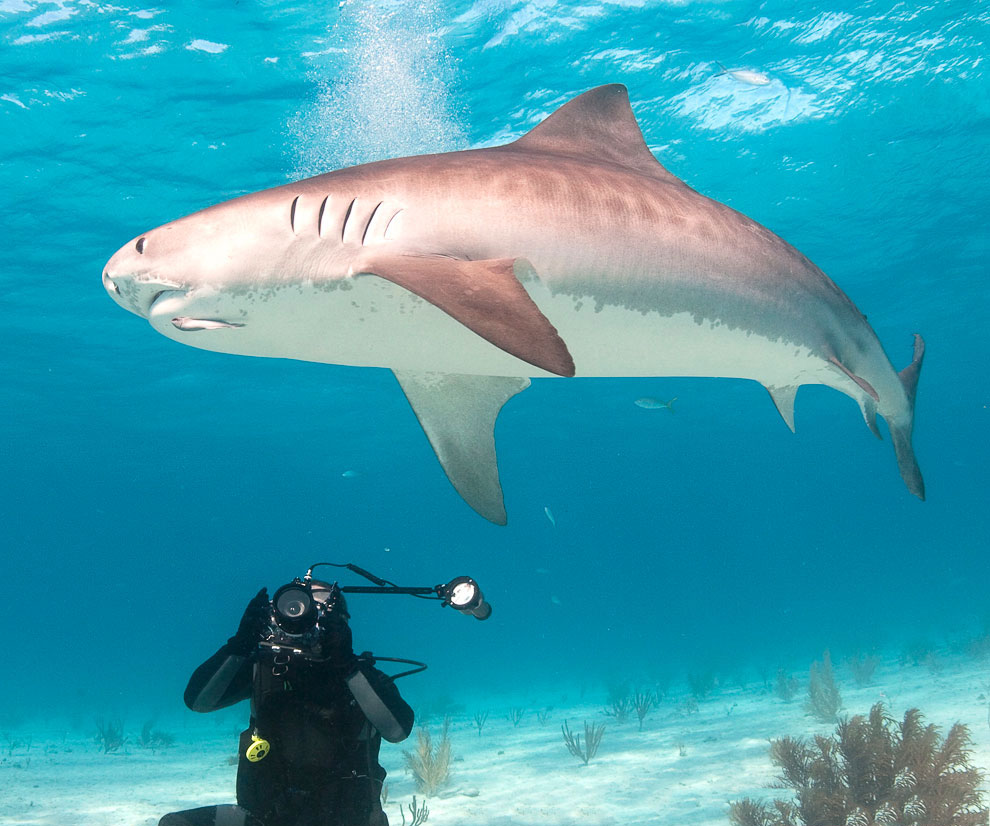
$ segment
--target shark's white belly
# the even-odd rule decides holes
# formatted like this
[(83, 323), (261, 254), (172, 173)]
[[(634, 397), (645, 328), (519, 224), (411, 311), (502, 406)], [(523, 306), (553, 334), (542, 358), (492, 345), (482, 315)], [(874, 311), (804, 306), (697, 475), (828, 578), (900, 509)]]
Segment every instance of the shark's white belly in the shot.
[[(402, 370), (505, 376), (553, 377), (548, 373), (511, 355), (476, 334), (430, 303), (394, 284), (374, 276), (359, 276), (327, 284), (314, 282), (233, 292), (204, 289), (162, 296), (151, 310), (149, 322), (161, 333), (183, 344), (220, 352)], [(585, 301), (562, 295), (553, 296), (541, 283), (526, 287), (569, 348), (579, 376), (711, 376), (751, 378), (771, 387), (817, 383), (827, 376), (834, 385), (834, 371), (806, 347), (769, 339), (742, 329), (732, 329), (715, 321), (698, 323), (690, 313), (639, 312), (612, 306), (597, 308), (592, 297)], [(225, 322), (237, 326), (179, 330), (172, 320), (179, 317)]]

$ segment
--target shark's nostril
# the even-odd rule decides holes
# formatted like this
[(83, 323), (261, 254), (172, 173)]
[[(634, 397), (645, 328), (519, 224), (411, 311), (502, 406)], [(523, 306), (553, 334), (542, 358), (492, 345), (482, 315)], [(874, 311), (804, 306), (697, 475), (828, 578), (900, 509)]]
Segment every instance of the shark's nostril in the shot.
[(113, 292), (118, 295), (120, 295), (120, 290), (118, 286), (109, 276), (108, 272), (104, 270), (103, 277), (103, 282), (105, 289)]

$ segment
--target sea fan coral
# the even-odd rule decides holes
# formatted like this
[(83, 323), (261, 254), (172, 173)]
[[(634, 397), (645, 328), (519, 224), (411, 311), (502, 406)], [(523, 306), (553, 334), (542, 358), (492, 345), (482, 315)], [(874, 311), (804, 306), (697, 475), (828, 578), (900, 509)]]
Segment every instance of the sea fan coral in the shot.
[(842, 705), (841, 697), (835, 679), (829, 652), (825, 650), (822, 663), (814, 662), (810, 668), (808, 688), (808, 699), (806, 703), (806, 711), (817, 719), (823, 722), (834, 722)]
[(428, 796), (433, 796), (448, 784), (450, 777), (451, 747), (449, 739), (449, 718), (445, 718), (439, 741), (434, 743), (428, 730), (424, 728), (418, 729), (417, 744), (415, 751), (405, 751), (404, 755), (407, 767), (412, 771), (418, 791)]
[(769, 804), (748, 799), (730, 804), (730, 822), (736, 826), (873, 826), (987, 826), (989, 819), (978, 789), (984, 774), (970, 765), (970, 739), (968, 729), (957, 722), (943, 739), (934, 725), (925, 725), (918, 709), (909, 709), (900, 723), (886, 714), (881, 703), (873, 706), (867, 717), (857, 716), (840, 722), (833, 737), (816, 736), (811, 743), (788, 737), (771, 742), (771, 761), (782, 771), (777, 781), (780, 788), (793, 788), (795, 802), (776, 800)]

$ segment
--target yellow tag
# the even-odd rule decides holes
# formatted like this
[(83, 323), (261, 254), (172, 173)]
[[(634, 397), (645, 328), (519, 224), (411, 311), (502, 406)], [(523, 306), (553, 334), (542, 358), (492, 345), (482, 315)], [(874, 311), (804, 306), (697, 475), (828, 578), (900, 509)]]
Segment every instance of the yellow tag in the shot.
[(252, 743), (247, 749), (245, 755), (250, 762), (258, 762), (267, 756), (270, 750), (270, 743), (266, 740), (257, 736), (256, 734), (252, 734)]

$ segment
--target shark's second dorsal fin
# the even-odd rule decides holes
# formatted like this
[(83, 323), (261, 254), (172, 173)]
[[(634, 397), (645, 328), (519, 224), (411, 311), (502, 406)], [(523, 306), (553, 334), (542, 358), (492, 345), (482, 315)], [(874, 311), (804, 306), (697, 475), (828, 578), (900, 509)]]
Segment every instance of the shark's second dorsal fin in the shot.
[(627, 88), (619, 83), (594, 88), (564, 104), (524, 136), (508, 146), (515, 148), (533, 150), (557, 154), (575, 156), (622, 165), (653, 177), (677, 181), (654, 157), (647, 146), (630, 105)]

